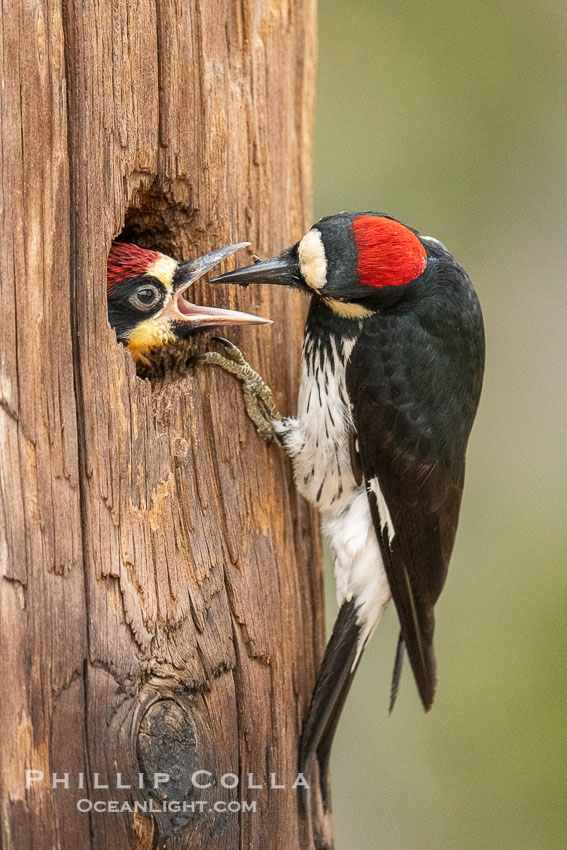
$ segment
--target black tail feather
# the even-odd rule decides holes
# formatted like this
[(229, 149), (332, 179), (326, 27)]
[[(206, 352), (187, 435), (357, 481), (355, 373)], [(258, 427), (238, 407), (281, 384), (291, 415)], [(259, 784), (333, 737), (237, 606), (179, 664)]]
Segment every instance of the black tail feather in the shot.
[(395, 657), (394, 667), (391, 686), (389, 709), (390, 714), (393, 710), (397, 696), (401, 677), (405, 646), (402, 634), (400, 631), (399, 635)]
[(313, 694), (309, 712), (303, 731), (300, 745), (299, 772), (307, 776), (313, 756), (316, 752), (320, 768), (321, 787), (325, 808), (328, 804), (328, 766), (333, 739), (346, 698), (352, 682), (360, 632), (360, 627), (356, 620), (356, 612), (354, 599), (347, 603), (343, 603), (334, 626), (332, 635), (327, 645), (323, 661)]
[(328, 723), (321, 737), (317, 750), (317, 758), (319, 765), (320, 784), (323, 806), (325, 811), (327, 811), (330, 803), (329, 782), (329, 764), (332, 745), (337, 727), (356, 671), (356, 666), (349, 674), (341, 689)]

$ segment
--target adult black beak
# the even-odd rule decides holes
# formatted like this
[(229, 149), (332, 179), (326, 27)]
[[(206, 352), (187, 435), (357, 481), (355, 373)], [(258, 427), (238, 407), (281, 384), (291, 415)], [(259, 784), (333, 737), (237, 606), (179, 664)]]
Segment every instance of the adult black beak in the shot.
[(225, 259), (241, 248), (249, 246), (250, 242), (243, 242), (224, 247), (206, 254), (192, 261), (179, 263), (173, 279), (173, 296), (162, 315), (175, 322), (182, 322), (187, 323), (187, 331), (203, 327), (216, 327), (247, 324), (263, 324), (272, 323), (271, 320), (250, 314), (219, 308), (194, 304), (183, 296), (188, 287)]
[(298, 260), (294, 254), (294, 248), (289, 248), (274, 258), (257, 262), (251, 266), (237, 269), (211, 279), (210, 283), (220, 283), (237, 284), (241, 286), (247, 286), (251, 284), (273, 284), (301, 288), (301, 279)]

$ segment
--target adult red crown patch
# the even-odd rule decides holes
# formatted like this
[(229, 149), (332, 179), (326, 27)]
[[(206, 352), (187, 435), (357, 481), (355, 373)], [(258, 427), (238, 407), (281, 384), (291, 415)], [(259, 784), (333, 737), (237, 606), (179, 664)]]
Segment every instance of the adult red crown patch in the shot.
[(378, 216), (359, 216), (353, 220), (352, 228), (358, 250), (358, 273), (361, 284), (378, 287), (403, 285), (415, 279), (424, 271), (427, 261), (425, 248), (413, 232), (397, 221)]

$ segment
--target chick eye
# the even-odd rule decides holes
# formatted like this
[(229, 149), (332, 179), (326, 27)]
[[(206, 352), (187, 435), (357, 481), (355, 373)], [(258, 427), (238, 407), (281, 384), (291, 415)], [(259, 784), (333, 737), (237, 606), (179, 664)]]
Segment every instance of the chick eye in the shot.
[(135, 309), (146, 312), (154, 308), (160, 300), (161, 294), (157, 287), (150, 285), (144, 285), (136, 290), (129, 299), (130, 303)]

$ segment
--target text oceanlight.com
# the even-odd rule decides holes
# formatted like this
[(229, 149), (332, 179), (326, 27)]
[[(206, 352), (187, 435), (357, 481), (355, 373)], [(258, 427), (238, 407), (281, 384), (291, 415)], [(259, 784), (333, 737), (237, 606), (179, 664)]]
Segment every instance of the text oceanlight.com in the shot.
[[(310, 788), (303, 774), (297, 774), (287, 783), (279, 780), (274, 772), (260, 780), (252, 772), (242, 779), (235, 773), (225, 773), (219, 776), (203, 769), (194, 771), (188, 776), (177, 766), (173, 774), (162, 772), (151, 774), (139, 773), (129, 776), (119, 772), (108, 777), (98, 773), (47, 773), (38, 769), (25, 770), (25, 790), (48, 787), (56, 792), (69, 791), (82, 792), (76, 803), (76, 808), (83, 813), (144, 813), (148, 814), (179, 813), (195, 814), (257, 812), (257, 801), (240, 799), (226, 800), (218, 799), (200, 800), (186, 799), (197, 791), (215, 789), (219, 795), (220, 789), (256, 792), (304, 788)], [(97, 791), (123, 791), (125, 799), (91, 799), (89, 795)], [(150, 795), (151, 799), (135, 800), (141, 790)], [(175, 799), (177, 795), (185, 799)]]
[(134, 802), (112, 800), (106, 801), (92, 801), (85, 798), (77, 801), (76, 807), (80, 812), (117, 813), (131, 813), (140, 812), (152, 814), (165, 813), (180, 813), (203, 814), (211, 812), (227, 813), (252, 812), (257, 812), (257, 801), (216, 801), (212, 803), (200, 800), (196, 801), (177, 801), (173, 800), (160, 802), (154, 801), (132, 801)]

